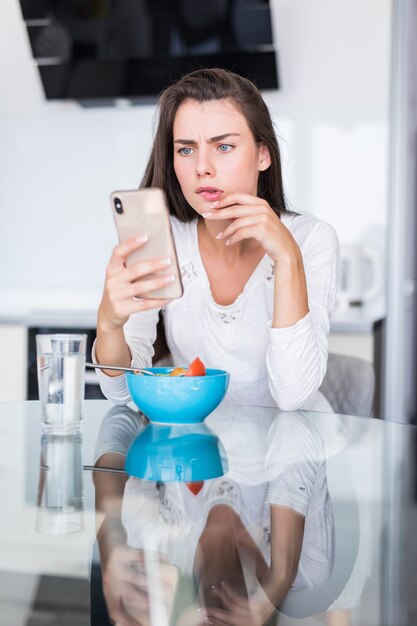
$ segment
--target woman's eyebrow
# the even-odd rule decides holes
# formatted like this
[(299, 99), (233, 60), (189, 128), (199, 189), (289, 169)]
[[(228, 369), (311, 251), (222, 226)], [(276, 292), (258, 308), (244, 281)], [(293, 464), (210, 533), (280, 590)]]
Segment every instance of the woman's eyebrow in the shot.
[(213, 137), (209, 139), (209, 143), (214, 142), (220, 141), (232, 136), (240, 136), (239, 133), (227, 133), (225, 134)]
[[(229, 137), (234, 136), (240, 136), (239, 133), (226, 133), (218, 136), (212, 137), (208, 140), (208, 143), (211, 143), (223, 140)], [(173, 142), (185, 145), (195, 145), (198, 143), (194, 140), (190, 139), (177, 139)]]

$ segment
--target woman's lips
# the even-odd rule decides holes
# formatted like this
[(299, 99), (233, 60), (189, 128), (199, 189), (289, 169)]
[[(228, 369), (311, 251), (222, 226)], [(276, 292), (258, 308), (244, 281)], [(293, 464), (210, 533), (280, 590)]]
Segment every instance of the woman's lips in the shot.
[(198, 188), (196, 191), (197, 194), (202, 197), (205, 201), (209, 202), (213, 202), (218, 201), (222, 194), (223, 194), (223, 190), (222, 190), (215, 188), (206, 187), (202, 188)]

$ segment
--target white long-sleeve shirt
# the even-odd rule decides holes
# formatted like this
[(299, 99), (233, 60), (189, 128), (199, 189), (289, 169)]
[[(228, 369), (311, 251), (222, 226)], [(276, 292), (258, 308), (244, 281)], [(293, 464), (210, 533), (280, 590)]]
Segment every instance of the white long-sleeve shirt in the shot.
[[(171, 221), (185, 294), (179, 299), (171, 301), (163, 310), (167, 341), (175, 366), (187, 366), (197, 355), (209, 367), (230, 371), (230, 382), (225, 402), (242, 405), (277, 406), (283, 410), (305, 409), (331, 411), (331, 406), (318, 390), (326, 372), (327, 356), (327, 338), (336, 295), (339, 264), (339, 247), (336, 233), (330, 225), (311, 216), (283, 213), (282, 221), (296, 241), (302, 254), (307, 284), (309, 313), (294, 325), (286, 328), (272, 328), (274, 297), (274, 263), (266, 254), (247, 282), (242, 292), (232, 304), (225, 306), (217, 304), (212, 297), (209, 281), (199, 252), (196, 220), (185, 224), (172, 217)], [(152, 360), (158, 314), (157, 309), (132, 315), (124, 327), (125, 336), (131, 352), (133, 367), (149, 367)], [(124, 376), (110, 377), (98, 371), (102, 392), (114, 403), (127, 403), (130, 398)]]

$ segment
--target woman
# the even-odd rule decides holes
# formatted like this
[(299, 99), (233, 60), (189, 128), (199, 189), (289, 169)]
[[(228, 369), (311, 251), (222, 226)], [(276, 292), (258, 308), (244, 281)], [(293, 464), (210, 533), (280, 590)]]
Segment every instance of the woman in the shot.
[[(318, 390), (326, 371), (329, 318), (334, 307), (338, 272), (338, 243), (334, 230), (327, 224), (312, 217), (289, 212), (285, 207), (279, 150), (268, 110), (259, 92), (251, 82), (233, 73), (218, 69), (201, 69), (190, 73), (165, 90), (160, 99), (158, 127), (142, 186), (161, 187), (166, 193), (172, 217), (171, 221), (184, 287), (184, 297), (171, 301), (141, 299), (141, 294), (163, 286), (169, 278), (149, 278), (149, 274), (167, 267), (171, 259), (148, 259), (126, 269), (125, 260), (132, 251), (146, 244), (145, 234), (115, 247), (108, 267), (103, 296), (98, 313), (97, 339), (94, 357), (99, 363), (143, 367), (151, 365), (159, 310), (162, 310), (168, 346), (176, 366), (184, 366), (198, 355), (207, 366), (230, 370), (231, 379), (226, 401), (238, 404), (277, 406), (284, 410), (306, 409), (330, 411), (331, 407)], [(115, 403), (127, 403), (129, 396), (124, 377), (109, 371), (99, 374), (103, 393)]]

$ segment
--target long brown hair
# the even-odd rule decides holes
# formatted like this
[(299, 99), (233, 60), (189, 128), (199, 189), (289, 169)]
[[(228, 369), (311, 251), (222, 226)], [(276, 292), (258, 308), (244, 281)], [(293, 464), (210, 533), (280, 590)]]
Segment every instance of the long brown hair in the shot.
[(174, 170), (173, 161), (173, 126), (176, 113), (181, 103), (188, 99), (200, 102), (228, 99), (232, 101), (245, 118), (250, 128), (256, 143), (267, 147), (271, 158), (271, 164), (268, 169), (259, 173), (257, 196), (266, 200), (277, 214), (287, 210), (284, 195), (282, 178), (280, 152), (269, 111), (259, 91), (252, 82), (232, 72), (222, 69), (198, 69), (186, 75), (162, 92), (159, 101), (159, 113), (158, 124), (150, 157), (140, 187), (158, 187), (163, 188), (167, 196), (170, 212), (183, 222), (194, 220), (197, 214), (184, 198)]

